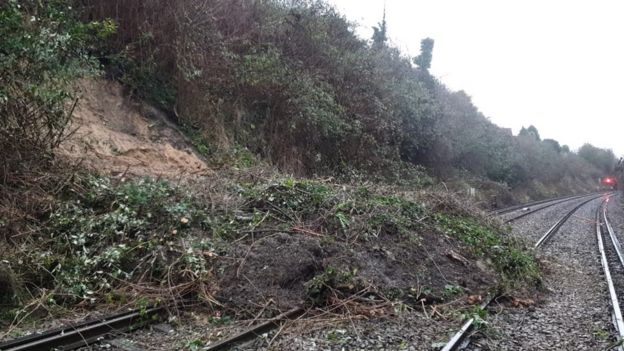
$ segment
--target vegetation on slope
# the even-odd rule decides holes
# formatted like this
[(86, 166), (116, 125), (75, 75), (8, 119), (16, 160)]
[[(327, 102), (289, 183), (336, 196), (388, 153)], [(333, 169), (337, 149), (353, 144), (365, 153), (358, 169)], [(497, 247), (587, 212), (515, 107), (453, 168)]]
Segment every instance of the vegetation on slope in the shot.
[[(44, 316), (74, 306), (155, 302), (186, 297), (196, 297), (210, 304), (217, 302), (235, 313), (257, 309), (253, 302), (274, 295), (285, 308), (304, 301), (319, 305), (331, 304), (330, 297), (346, 296), (362, 290), (409, 304), (448, 301), (460, 293), (482, 294), (496, 286), (507, 289), (539, 284), (539, 270), (532, 255), (520, 243), (504, 237), (505, 229), (477, 217), (454, 199), (430, 197), (411, 198), (389, 194), (369, 185), (347, 188), (326, 183), (288, 179), (245, 180), (240, 183), (224, 182), (213, 195), (223, 199), (205, 207), (206, 200), (190, 193), (203, 193), (199, 184), (189, 188), (149, 179), (119, 180), (76, 174), (61, 190), (48, 212), (30, 224), (28, 236), (11, 236), (9, 241), (0, 243), (0, 248), (4, 253), (2, 267), (19, 277), (12, 300), (4, 301), (6, 322), (18, 321), (25, 316)], [(474, 262), (480, 260), (492, 271), (476, 266)], [(448, 295), (449, 286), (457, 293)]]
[[(520, 187), (533, 178), (548, 182), (567, 177), (581, 179), (594, 176), (597, 168), (565, 149), (532, 133), (515, 137), (494, 125), (478, 112), (464, 92), (451, 92), (427, 72), (432, 62), (433, 40), (423, 40), (423, 53), (414, 61), (388, 45), (385, 24), (381, 23), (371, 44), (356, 37), (346, 19), (323, 2), (239, 1), (79, 1), (72, 8), (64, 1), (11, 1), (3, 2), (0, 9), (0, 146), (4, 149), (0, 157), (0, 251), (6, 254), (0, 264), (0, 304), (9, 305), (9, 313), (16, 321), (32, 313), (99, 302), (124, 303), (138, 292), (154, 300), (191, 294), (209, 301), (231, 302), (219, 295), (221, 291), (237, 292), (243, 278), (239, 274), (265, 272), (269, 266), (282, 281), (262, 288), (313, 303), (330, 303), (328, 296), (362, 287), (391, 298), (416, 301), (443, 301), (458, 291), (479, 291), (497, 283), (505, 287), (538, 282), (539, 270), (532, 255), (520, 243), (505, 239), (504, 230), (453, 199), (390, 193), (364, 182), (355, 187), (288, 178), (240, 177), (216, 191), (200, 187), (219, 182), (220, 176), (188, 188), (160, 180), (111, 178), (91, 175), (52, 163), (52, 150), (66, 134), (73, 106), (72, 79), (98, 72), (101, 63), (110, 76), (124, 83), (130, 92), (155, 104), (175, 116), (206, 155), (230, 149), (240, 161), (250, 161), (250, 152), (298, 175), (337, 175), (353, 180), (362, 174), (398, 180), (411, 177), (417, 190), (431, 180), (421, 174), (423, 164), (441, 172), (465, 169), (473, 174)], [(309, 261), (289, 266), (290, 251), (272, 261), (283, 247), (300, 250)], [(592, 153), (582, 155), (599, 168), (609, 164), (609, 153), (600, 151), (600, 163)], [(244, 291), (230, 295), (248, 301)], [(236, 257), (234, 265), (223, 256)]]
[(45, 5), (39, 2), (10, 0), (3, 3), (0, 8), (0, 83), (0, 146), (2, 152), (0, 159), (0, 178), (6, 182), (12, 181), (16, 173), (38, 167), (49, 160), (51, 150), (62, 140), (73, 110), (71, 85), (76, 78), (95, 73), (99, 68), (98, 61), (88, 55), (88, 50), (95, 41), (104, 39), (114, 32), (114, 25), (110, 22), (100, 22), (82, 23), (71, 13), (71, 8), (63, 1), (48, 1)]
[(448, 178), (462, 171), (516, 188), (530, 187), (535, 181), (547, 184), (563, 182), (592, 183), (614, 163), (613, 154), (598, 167), (593, 156), (581, 157), (552, 139), (542, 140), (533, 125), (516, 136), (492, 123), (477, 110), (466, 93), (450, 91), (427, 72), (432, 63), (434, 44), (432, 39), (423, 39), (421, 55), (414, 58), (407, 57), (387, 42), (387, 23), (380, 23), (371, 42), (360, 39), (354, 33), (352, 24), (324, 1), (263, 1), (183, 0), (171, 5), (169, 1), (133, 2), (89, 0), (86, 10), (90, 18), (113, 19), (120, 27), (107, 52), (99, 52), (111, 75), (126, 83), (136, 94), (157, 103), (206, 140), (207, 151), (242, 146), (288, 171), (303, 175), (327, 174), (351, 177), (356, 173), (375, 174), (400, 180), (405, 165), (426, 165), (438, 175)]

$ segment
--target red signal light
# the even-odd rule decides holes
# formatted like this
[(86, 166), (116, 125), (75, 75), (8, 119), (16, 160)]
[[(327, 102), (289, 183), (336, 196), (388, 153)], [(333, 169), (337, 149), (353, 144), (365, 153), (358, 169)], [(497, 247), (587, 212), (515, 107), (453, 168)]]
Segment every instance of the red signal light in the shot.
[(607, 183), (611, 183), (612, 181), (612, 179), (610, 178), (606, 178), (605, 181)]

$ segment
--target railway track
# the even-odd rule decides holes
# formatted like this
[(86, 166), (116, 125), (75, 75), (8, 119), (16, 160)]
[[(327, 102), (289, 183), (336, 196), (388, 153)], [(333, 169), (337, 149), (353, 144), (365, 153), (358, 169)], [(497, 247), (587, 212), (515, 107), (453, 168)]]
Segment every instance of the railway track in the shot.
[[(520, 214), (504, 220), (503, 221), (505, 224), (510, 223), (535, 213), (554, 206), (563, 203), (567, 202), (581, 199), (591, 197), (589, 201), (598, 198), (604, 195), (602, 194), (598, 195), (594, 194), (590, 194), (573, 196), (553, 199), (545, 201), (539, 203), (529, 204), (521, 208), (528, 208)], [(546, 205), (535, 208), (532, 207), (541, 205), (542, 204)], [(514, 210), (506, 213), (511, 213), (519, 209)]]
[(524, 208), (536, 206), (547, 203), (557, 201), (563, 200), (563, 201), (581, 197), (586, 196), (592, 194), (587, 194), (585, 195), (572, 195), (564, 196), (536, 201), (528, 203), (516, 205), (497, 210), (491, 211), (490, 210), (489, 214), (494, 216), (498, 216), (520, 210)]
[[(521, 218), (527, 215), (555, 205), (564, 202), (584, 198), (590, 196), (590, 198), (583, 201), (570, 210), (545, 232), (535, 244), (533, 248), (539, 249), (548, 243), (560, 229), (567, 220), (574, 215), (575, 212), (585, 205), (593, 201), (602, 197), (605, 199), (599, 209), (603, 208), (605, 228), (609, 228), (612, 234), (612, 230), (606, 219), (606, 208), (604, 205), (612, 195), (614, 193), (608, 193), (597, 196), (594, 194), (570, 197), (563, 199), (555, 199), (553, 203), (524, 214), (516, 218)], [(451, 351), (460, 350), (466, 347), (469, 343), (469, 337), (474, 328), (474, 319), (469, 319), (441, 350), (443, 351)], [(624, 320), (617, 304), (618, 315), (614, 311), (614, 321), (620, 321), (621, 326), (619, 338), (624, 340)], [(622, 287), (624, 292), (624, 256), (620, 248), (617, 251), (620, 264)], [(494, 299), (490, 298), (480, 308), (486, 308)], [(619, 242), (617, 242), (617, 238), (613, 235), (613, 245), (619, 247)], [(598, 213), (597, 215), (597, 226), (598, 230), (602, 227), (598, 222)], [(624, 304), (624, 298), (620, 301)], [(618, 349), (618, 351), (624, 351), (624, 349)]]
[(99, 319), (89, 321), (47, 331), (0, 343), (0, 351), (37, 351), (60, 350), (71, 350), (92, 344), (97, 342), (108, 335), (121, 333), (131, 331), (145, 326), (149, 324), (160, 320), (166, 313), (169, 306), (153, 307), (138, 309), (116, 314)]
[[(135, 330), (161, 320), (171, 306), (162, 306), (138, 310), (134, 310), (117, 314), (100, 319), (77, 324), (0, 343), (0, 351), (71, 350), (96, 343), (110, 336)], [(599, 196), (595, 194), (586, 194), (539, 201), (533, 203), (500, 210), (497, 215), (510, 213), (529, 206), (544, 205), (524, 212), (520, 215), (504, 221), (507, 223), (564, 202), (587, 198), (576, 206), (552, 226), (540, 239), (535, 245), (536, 249), (546, 244), (569, 218), (580, 208), (591, 201), (611, 194), (603, 194)], [(597, 232), (602, 254), (607, 254), (605, 268), (606, 276), (610, 265), (618, 260), (619, 266), (614, 271), (621, 276), (622, 286), (620, 291), (624, 291), (624, 257), (619, 244), (606, 217), (606, 206), (601, 206), (603, 213), (602, 217), (597, 213), (597, 219), (602, 218), (601, 222), (597, 224)], [(273, 328), (286, 320), (301, 314), (303, 310), (298, 307), (266, 322), (252, 327), (230, 338), (209, 346), (206, 350), (224, 350), (239, 342), (255, 337), (261, 333)], [(474, 319), (465, 322), (461, 329), (457, 332), (441, 351), (451, 351), (461, 349), (469, 343), (469, 335), (474, 327)], [(624, 339), (624, 322), (619, 306), (624, 303), (624, 299), (618, 300), (615, 289), (611, 287), (613, 280), (609, 276), (610, 292), (613, 290), (614, 322), (616, 320), (619, 337)], [(611, 249), (604, 249), (602, 242), (602, 235), (610, 234)], [(496, 296), (490, 296), (480, 307), (484, 309), (494, 300)]]
[[(609, 197), (607, 197), (597, 209), (595, 219), (598, 248), (604, 273), (608, 288), (612, 312), (613, 323), (616, 329), (618, 342), (624, 340), (624, 320), (622, 316), (621, 306), (624, 302), (624, 257), (620, 243), (608, 219), (607, 211), (608, 207)], [(621, 344), (614, 349), (620, 351), (624, 350)]]
[[(35, 334), (1, 343), (0, 344), (0, 351), (45, 351), (54, 350), (63, 351), (72, 350), (98, 343), (103, 340), (116, 335), (133, 331), (153, 323), (160, 322), (167, 313), (168, 308), (174, 307), (174, 305), (159, 307), (151, 307), (146, 309), (134, 310), (109, 316), (99, 319), (47, 331), (43, 333)], [(210, 345), (202, 350), (209, 351), (215, 351), (226, 350), (238, 343), (257, 337), (263, 333), (280, 325), (283, 321), (298, 317), (306, 311), (302, 308), (297, 307), (273, 318), (250, 327), (245, 330), (219, 342)]]

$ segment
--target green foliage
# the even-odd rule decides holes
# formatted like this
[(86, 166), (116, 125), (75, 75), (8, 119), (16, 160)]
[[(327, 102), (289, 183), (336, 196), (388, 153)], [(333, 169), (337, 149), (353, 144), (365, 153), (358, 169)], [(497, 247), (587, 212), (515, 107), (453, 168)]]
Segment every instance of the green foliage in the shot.
[(86, 9), (95, 19), (113, 17), (120, 25), (117, 36), (110, 42), (106, 53), (107, 71), (122, 81), (135, 93), (176, 114), (182, 123), (193, 127), (202, 138), (196, 144), (202, 154), (216, 155), (228, 163), (231, 149), (243, 149), (294, 174), (338, 176), (348, 180), (371, 178), (402, 182), (407, 174), (420, 172), (404, 165), (426, 165), (445, 177), (452, 177), (457, 171), (506, 184), (513, 188), (532, 186), (532, 181), (558, 186), (564, 178), (577, 183), (594, 180), (597, 173), (603, 172), (549, 139), (543, 143), (534, 125), (523, 129), (518, 137), (490, 122), (474, 105), (465, 91), (451, 92), (429, 73), (434, 45), (433, 38), (422, 39), (420, 56), (411, 59), (387, 43), (387, 24), (385, 18), (377, 25), (371, 46), (357, 36), (352, 25), (325, 1), (266, 1), (248, 7), (244, 3), (218, 0), (209, 3), (183, 0), (172, 6), (165, 0), (155, 0), (146, 5), (118, 0), (88, 0)]
[(455, 297), (464, 293), (464, 289), (460, 286), (457, 285), (447, 284), (444, 289), (443, 293), (442, 293), (444, 298), (448, 300), (449, 299)]
[(540, 270), (534, 256), (516, 240), (504, 237), (499, 233), (500, 229), (487, 226), (474, 218), (451, 216), (438, 212), (433, 218), (440, 231), (465, 243), (474, 254), (491, 260), (495, 269), (501, 274), (503, 286), (508, 287), (516, 286), (526, 283), (533, 285), (540, 283)]
[(596, 326), (593, 330), (592, 333), (593, 336), (599, 340), (603, 341), (607, 341), (610, 339), (611, 335), (611, 334), (609, 331)]
[(428, 71), (431, 66), (432, 58), (432, 54), (434, 46), (434, 40), (430, 38), (426, 38), (421, 40), (421, 51), (420, 55), (414, 58), (415, 63), (421, 70)]
[(524, 281), (532, 285), (537, 285), (541, 284), (541, 274), (535, 258), (527, 249), (522, 247), (519, 243), (512, 241), (506, 241), (501, 249), (495, 251), (493, 257), (493, 263), (497, 270), (501, 272), (506, 284), (511, 285), (517, 284)]
[(0, 5), (0, 104), (0, 147), (3, 151), (0, 157), (0, 172), (11, 172), (36, 166), (50, 155), (50, 151), (61, 141), (73, 109), (67, 102), (73, 98), (71, 86), (74, 79), (80, 77), (97, 73), (97, 62), (88, 55), (88, 50), (94, 43), (105, 39), (115, 32), (115, 25), (109, 21), (82, 23), (75, 18), (71, 7), (64, 1), (59, 0), (42, 2), (32, 0), (24, 1), (8, 0)]
[(225, 315), (223, 316), (213, 316), (209, 318), (209, 321), (212, 325), (217, 326), (222, 326), (230, 324), (232, 322), (232, 318), (229, 316)]
[(332, 291), (341, 289), (342, 288), (354, 288), (356, 284), (355, 280), (357, 276), (357, 271), (344, 271), (338, 270), (332, 267), (327, 267), (324, 271), (313, 278), (304, 284), (306, 291), (306, 296), (309, 301), (315, 305), (325, 305), (328, 298), (332, 295)]
[(330, 189), (324, 185), (309, 181), (296, 181), (292, 177), (278, 184), (271, 185), (264, 189), (258, 194), (246, 193), (252, 196), (252, 207), (259, 210), (275, 208), (281, 209), (283, 213), (282, 216), (290, 217), (289, 213), (296, 213), (300, 215), (307, 215), (316, 214), (322, 208), (328, 207), (333, 199), (330, 198)]
[(474, 319), (473, 325), (474, 323), (475, 328), (479, 329), (483, 329), (488, 326), (486, 321), (488, 314), (487, 310), (478, 305), (474, 305), (469, 307), (461, 312), (461, 317), (463, 320)]
[(194, 351), (198, 351), (202, 349), (204, 347), (205, 343), (203, 340), (199, 339), (194, 339), (185, 343), (184, 348), (185, 350)]
[(478, 111), (467, 94), (463, 92), (451, 92), (444, 88), (440, 87), (435, 91), (436, 99), (440, 104), (439, 117), (436, 128), (444, 132), (444, 136), (428, 150), (427, 159), (432, 158), (428, 163), (434, 168), (453, 169), (462, 169), (471, 175), (505, 183), (512, 188), (535, 188), (535, 183), (548, 184), (551, 188), (555, 187), (564, 190), (571, 182), (593, 184), (601, 172), (565, 147), (558, 148), (558, 143), (550, 138), (540, 142), (539, 133), (535, 127), (524, 128), (516, 138), (510, 130), (502, 129), (488, 121), (486, 117)]
[(470, 247), (476, 255), (483, 256), (489, 253), (493, 247), (500, 245), (501, 241), (500, 235), (491, 228), (484, 225), (474, 218), (449, 216), (445, 214), (440, 213), (435, 216), (436, 223), (440, 226), (442, 231), (448, 235), (459, 239)]
[[(559, 153), (563, 152), (564, 150), (560, 144), (559, 143), (559, 142), (553, 139), (545, 139), (541, 142), (556, 152)], [(569, 152), (569, 148), (568, 150), (565, 152)]]
[(373, 44), (373, 48), (380, 48), (386, 45), (388, 39), (387, 35), (387, 31), (386, 14), (384, 9), (383, 17), (381, 22), (378, 25), (373, 27), (374, 32), (372, 38)]
[(528, 138), (537, 141), (541, 141), (540, 135), (536, 127), (532, 125), (527, 128), (522, 127), (518, 135), (522, 137)]
[(247, 148), (236, 145), (229, 149), (225, 150), (217, 148), (199, 131), (187, 126), (183, 126), (183, 130), (190, 139), (195, 149), (201, 156), (205, 157), (212, 168), (227, 167), (242, 169), (248, 168), (257, 165), (259, 161), (256, 155), (252, 154)]
[(251, 53), (245, 54), (242, 58), (241, 63), (237, 68), (237, 80), (251, 88), (259, 88), (266, 89), (274, 88), (286, 83), (294, 77), (289, 77), (288, 67), (284, 67), (282, 55), (276, 47), (269, 47), (268, 49), (258, 52), (253, 49)]
[(107, 178), (91, 177), (82, 184), (86, 192), (77, 194), (68, 194), (68, 199), (60, 203), (52, 212), (40, 236), (39, 251), (33, 251), (20, 259), (15, 268), (19, 271), (44, 277), (44, 285), (39, 288), (52, 288), (57, 303), (71, 303), (83, 300), (95, 301), (110, 293), (120, 281), (145, 279), (159, 282), (172, 272), (186, 272), (187, 276), (168, 277), (173, 280), (202, 279), (208, 272), (202, 249), (187, 245), (195, 241), (184, 239), (187, 244), (180, 241), (195, 227), (203, 225), (205, 214), (177, 189), (165, 182), (146, 179), (114, 184)]
[[(359, 174), (378, 170), (391, 177), (388, 165), (413, 158), (406, 154), (427, 144), (426, 136), (429, 105), (408, 58), (402, 56), (394, 49), (373, 50), (353, 33), (351, 25), (330, 6), (322, 1), (284, 3), (272, 0), (250, 8), (239, 3), (218, 1), (209, 8), (186, 0), (173, 8), (161, 0), (140, 9), (129, 3), (91, 0), (89, 10), (97, 9), (96, 18), (112, 16), (122, 24), (109, 56), (108, 70), (138, 93), (156, 90), (174, 99), (150, 98), (168, 105), (170, 111), (177, 103), (180, 121), (198, 127), (211, 139), (201, 148), (205, 153), (224, 147), (241, 146), (287, 170), (307, 174), (336, 174), (346, 177), (354, 170)], [(228, 21), (217, 21), (227, 17), (234, 23), (247, 23), (234, 31), (230, 30)], [(194, 20), (185, 15), (191, 8)], [(424, 132), (417, 136), (403, 131)], [(125, 19), (132, 12), (133, 19)]]
[(578, 150), (578, 155), (594, 166), (598, 169), (605, 174), (611, 174), (614, 170), (614, 168), (617, 162), (616, 158), (612, 150), (598, 148), (590, 144), (585, 144)]
[(147, 34), (125, 47), (123, 51), (112, 54), (106, 56), (107, 64), (107, 71), (110, 77), (118, 80), (124, 84), (129, 90), (133, 94), (153, 104), (157, 107), (165, 111), (173, 111), (176, 101), (177, 91), (171, 80), (171, 78), (161, 73), (162, 68), (158, 63), (158, 51), (151, 51), (146, 57), (139, 61), (132, 58), (135, 51), (146, 52), (150, 46), (151, 35)]
[(294, 226), (303, 225), (323, 233), (328, 233), (338, 236), (357, 236), (364, 240), (374, 240), (381, 235), (407, 235), (422, 227), (426, 211), (423, 205), (410, 201), (398, 196), (379, 195), (372, 193), (366, 188), (361, 188), (349, 191), (339, 190), (324, 184), (307, 181), (296, 181), (292, 179), (288, 179), (279, 183), (263, 187), (252, 187), (244, 191), (248, 211), (258, 211), (273, 219), (268, 221), (278, 221), (277, 225), (289, 230)]

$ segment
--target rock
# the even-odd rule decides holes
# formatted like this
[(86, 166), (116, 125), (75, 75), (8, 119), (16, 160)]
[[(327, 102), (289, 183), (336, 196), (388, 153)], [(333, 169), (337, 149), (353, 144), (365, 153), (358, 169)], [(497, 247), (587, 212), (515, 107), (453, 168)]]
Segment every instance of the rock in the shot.
[(115, 339), (108, 341), (108, 344), (120, 350), (127, 351), (144, 351), (143, 349), (138, 347), (131, 341), (127, 339), (119, 338), (120, 339)]
[(174, 332), (174, 328), (169, 324), (165, 323), (159, 323), (161, 324), (157, 324), (152, 327), (153, 330), (166, 334), (172, 333)]

